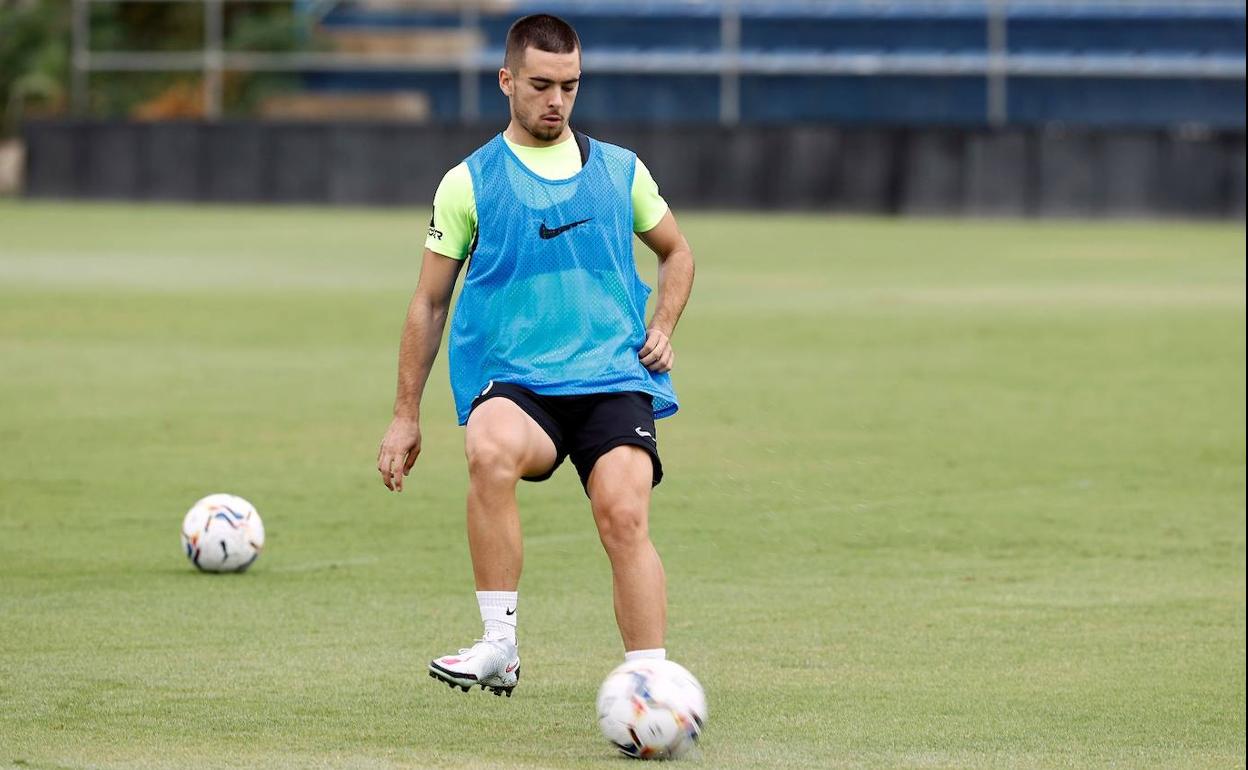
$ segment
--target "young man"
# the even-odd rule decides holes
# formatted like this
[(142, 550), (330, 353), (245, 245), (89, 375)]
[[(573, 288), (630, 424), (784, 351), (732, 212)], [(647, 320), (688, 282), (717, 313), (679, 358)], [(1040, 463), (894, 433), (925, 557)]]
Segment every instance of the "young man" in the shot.
[[(469, 264), (449, 337), (449, 367), (459, 423), (467, 426), (465, 448), (468, 464), (467, 531), (484, 633), (473, 646), (430, 662), (430, 676), (467, 691), (474, 684), (510, 696), (520, 673), (516, 641), (517, 590), (522, 564), (522, 543), (515, 491), (519, 480), (544, 481), (569, 455), (580, 476), (612, 568), (615, 612), (627, 657), (665, 657), (666, 598), (664, 569), (647, 533), (650, 491), (662, 478), (654, 421), (678, 410), (669, 374), (675, 360), (670, 338), (688, 298), (694, 274), (693, 255), (648, 171), (632, 152), (579, 135), (568, 126), (580, 79), (580, 44), (574, 29), (556, 16), (537, 15), (520, 18), (510, 29), (498, 85), (510, 101), (511, 121), (505, 130), (448, 173), (437, 190), (420, 276), (402, 336), (394, 418), (381, 444), (377, 466), (387, 488), (399, 492), (420, 451), (419, 402), (441, 339), (456, 278), (465, 260)], [(632, 236), (635, 232), (659, 259), (658, 303), (648, 324), (643, 318), (650, 289), (638, 277), (633, 259)]]

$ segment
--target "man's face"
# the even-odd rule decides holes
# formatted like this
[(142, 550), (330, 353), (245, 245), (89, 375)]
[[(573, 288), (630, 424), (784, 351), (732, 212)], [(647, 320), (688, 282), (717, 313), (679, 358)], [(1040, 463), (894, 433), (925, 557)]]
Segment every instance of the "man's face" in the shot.
[(568, 123), (576, 96), (580, 77), (580, 51), (563, 54), (547, 52), (531, 47), (526, 50), (522, 62), (514, 72), (506, 68), (500, 69), (500, 87), (509, 98), (513, 118), (536, 139), (547, 143), (560, 137)]

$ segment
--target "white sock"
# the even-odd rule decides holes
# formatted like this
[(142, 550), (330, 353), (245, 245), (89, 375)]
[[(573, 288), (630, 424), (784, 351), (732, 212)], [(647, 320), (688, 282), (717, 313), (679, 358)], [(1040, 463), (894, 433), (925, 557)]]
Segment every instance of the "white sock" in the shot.
[(654, 649), (647, 649), (626, 651), (625, 656), (625, 661), (631, 661), (641, 659), (666, 659), (666, 652), (665, 648), (658, 648)]
[(484, 627), (484, 639), (491, 641), (505, 640), (516, 644), (516, 617), (518, 592), (498, 591), (477, 591), (476, 594)]

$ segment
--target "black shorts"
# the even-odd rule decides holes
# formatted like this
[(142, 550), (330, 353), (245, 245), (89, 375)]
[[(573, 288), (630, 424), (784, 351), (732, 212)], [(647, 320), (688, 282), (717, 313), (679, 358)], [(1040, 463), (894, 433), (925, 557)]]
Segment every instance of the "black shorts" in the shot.
[(490, 398), (503, 397), (515, 403), (549, 435), (556, 449), (556, 460), (550, 470), (541, 476), (524, 478), (528, 481), (543, 481), (549, 478), (566, 457), (570, 456), (586, 490), (589, 476), (597, 459), (610, 450), (623, 445), (635, 445), (647, 451), (653, 462), (653, 487), (662, 481), (663, 471), (657, 448), (657, 440), (651, 395), (639, 392), (625, 392), (567, 396), (546, 396), (537, 394), (519, 385), (493, 382), (471, 404), (470, 411)]

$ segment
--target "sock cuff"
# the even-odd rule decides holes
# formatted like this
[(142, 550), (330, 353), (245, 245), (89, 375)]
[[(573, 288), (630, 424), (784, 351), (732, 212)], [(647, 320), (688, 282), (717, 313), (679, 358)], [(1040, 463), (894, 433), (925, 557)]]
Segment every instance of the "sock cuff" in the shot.
[(518, 596), (518, 592), (498, 591), (477, 591), (476, 596), (480, 607), (485, 608), (499, 608), (515, 610)]
[(655, 648), (653, 649), (647, 649), (626, 651), (625, 656), (625, 661), (631, 661), (641, 659), (666, 659), (666, 648)]
[(483, 638), (487, 640), (505, 640), (516, 643), (516, 627), (517, 591), (478, 591), (476, 593), (484, 628)]

